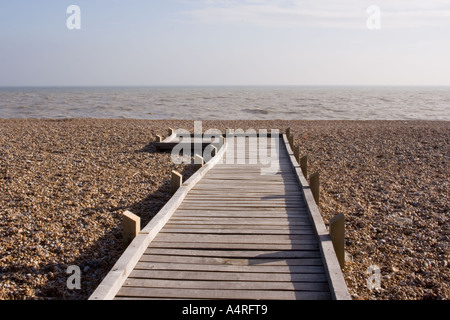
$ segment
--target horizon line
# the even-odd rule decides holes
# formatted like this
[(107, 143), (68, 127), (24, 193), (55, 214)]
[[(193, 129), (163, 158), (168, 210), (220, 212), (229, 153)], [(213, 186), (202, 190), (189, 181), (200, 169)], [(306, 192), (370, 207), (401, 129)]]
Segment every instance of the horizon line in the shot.
[(269, 84), (265, 85), (261, 84), (237, 84), (209, 85), (195, 84), (197, 85), (182, 84), (174, 85), (162, 84), (160, 85), (0, 85), (0, 88), (202, 88), (206, 88), (241, 87), (317, 87), (450, 87), (450, 84), (439, 84), (433, 85), (421, 84), (417, 85), (399, 84), (345, 84), (341, 85), (331, 84), (281, 84)]

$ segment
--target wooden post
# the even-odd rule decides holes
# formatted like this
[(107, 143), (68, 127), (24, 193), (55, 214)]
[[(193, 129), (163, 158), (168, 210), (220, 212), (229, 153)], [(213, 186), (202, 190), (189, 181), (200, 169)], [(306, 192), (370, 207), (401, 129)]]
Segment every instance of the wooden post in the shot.
[(123, 215), (122, 223), (123, 235), (123, 247), (126, 248), (132, 241), (137, 235), (140, 231), (140, 218), (131, 212), (129, 211), (125, 211)]
[(299, 163), (300, 161), (300, 166), (303, 174), (306, 179), (307, 179), (308, 175), (307, 162), (308, 162), (307, 160), (307, 156), (305, 155), (306, 156), (301, 157)]
[(295, 148), (294, 147), (294, 134), (293, 136), (292, 132), (288, 138), (290, 145), (291, 149)]
[(173, 129), (169, 127), (168, 130), (168, 136), (170, 136), (174, 134), (174, 130)]
[(342, 213), (333, 217), (329, 222), (329, 229), (330, 235), (336, 255), (338, 259), (341, 269), (345, 268), (345, 253), (344, 249), (345, 241), (345, 217), (343, 213)]
[(311, 191), (315, 200), (316, 204), (319, 205), (320, 193), (320, 176), (319, 172), (316, 172), (309, 177), (310, 183), (309, 183)]
[(156, 135), (156, 142), (162, 142), (163, 139), (162, 136), (158, 135)]
[(229, 138), (233, 136), (234, 131), (231, 129), (227, 127), (225, 133), (225, 138)]
[(182, 183), (182, 175), (176, 171), (172, 171), (171, 182), (171, 195), (175, 194), (179, 187), (181, 187)]
[(201, 155), (196, 154), (194, 158), (194, 167), (195, 171), (197, 171), (204, 165), (204, 161), (203, 157), (199, 156)]
[(289, 139), (291, 133), (291, 129), (289, 126), (286, 130), (286, 135), (288, 138)]
[(294, 155), (296, 160), (299, 165), (300, 163), (300, 157), (299, 159), (300, 151), (300, 146), (296, 146), (294, 149)]

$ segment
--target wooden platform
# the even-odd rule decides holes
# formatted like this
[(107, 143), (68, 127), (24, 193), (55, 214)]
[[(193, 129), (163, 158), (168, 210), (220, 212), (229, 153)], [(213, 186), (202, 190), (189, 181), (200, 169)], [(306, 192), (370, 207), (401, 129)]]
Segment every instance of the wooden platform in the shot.
[[(249, 138), (229, 138), (216, 157), (186, 182), (163, 209), (139, 234), (90, 299), (314, 299), (350, 299), (349, 295), (330, 240), (306, 183), (302, 176), (285, 136), (280, 136), (274, 145), (261, 144), (256, 148), (249, 148)], [(272, 158), (271, 164), (260, 164), (261, 153)]]

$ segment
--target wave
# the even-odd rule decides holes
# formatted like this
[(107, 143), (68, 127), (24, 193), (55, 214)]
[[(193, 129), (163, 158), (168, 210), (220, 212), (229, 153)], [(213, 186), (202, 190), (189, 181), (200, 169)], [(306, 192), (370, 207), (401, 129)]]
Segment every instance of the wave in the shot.
[(242, 111), (247, 113), (254, 114), (260, 114), (267, 115), (271, 112), (270, 111), (266, 109), (256, 108), (250, 109), (252, 108), (245, 108), (247, 109), (242, 109)]

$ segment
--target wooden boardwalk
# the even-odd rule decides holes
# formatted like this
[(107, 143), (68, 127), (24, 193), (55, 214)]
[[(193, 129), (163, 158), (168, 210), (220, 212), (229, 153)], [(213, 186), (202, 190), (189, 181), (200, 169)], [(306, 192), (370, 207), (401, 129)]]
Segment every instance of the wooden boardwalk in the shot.
[[(230, 138), (215, 158), (186, 182), (163, 209), (136, 238), (90, 299), (314, 299), (350, 299), (329, 238), (322, 221), (318, 221), (316, 204), (311, 204), (311, 195), (305, 196), (305, 181), (299, 174), (299, 170), (285, 136), (280, 136), (274, 145), (261, 144), (256, 148), (249, 148), (249, 138)], [(270, 157), (270, 163), (261, 164), (261, 155)]]

